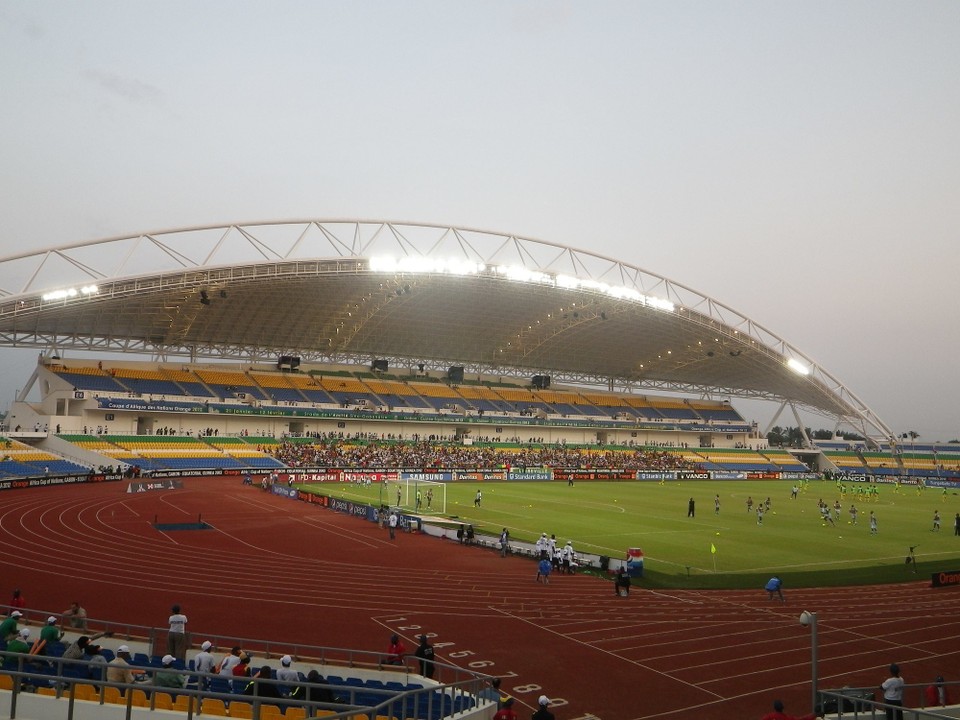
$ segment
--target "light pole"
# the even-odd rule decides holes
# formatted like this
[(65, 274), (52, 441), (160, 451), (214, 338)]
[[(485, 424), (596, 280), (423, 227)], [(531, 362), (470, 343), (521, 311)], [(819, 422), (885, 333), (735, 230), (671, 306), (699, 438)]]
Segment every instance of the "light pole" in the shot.
[(800, 624), (806, 626), (810, 626), (811, 636), (811, 662), (812, 684), (812, 704), (811, 711), (816, 712), (817, 699), (818, 695), (818, 649), (817, 626), (817, 613), (805, 611), (800, 614), (799, 620)]

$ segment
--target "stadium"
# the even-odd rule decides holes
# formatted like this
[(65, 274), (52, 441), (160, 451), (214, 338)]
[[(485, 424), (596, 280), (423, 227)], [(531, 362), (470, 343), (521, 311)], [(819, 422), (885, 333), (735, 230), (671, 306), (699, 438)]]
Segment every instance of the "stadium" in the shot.
[[(960, 478), (960, 445), (915, 443), (896, 436), (852, 390), (788, 341), (720, 301), (627, 262), (531, 238), (449, 226), (358, 220), (302, 220), (167, 230), (59, 246), (0, 259), (0, 336), (4, 347), (38, 350), (6, 419), (0, 489), (28, 489), (4, 495), (5, 517), (18, 519), (22, 533), (7, 531), (20, 561), (5, 568), (36, 596), (55, 582), (45, 559), (62, 552), (56, 573), (97, 591), (98, 617), (127, 626), (161, 621), (172, 603), (190, 597), (192, 627), (249, 645), (269, 634), (308, 658), (325, 657), (319, 646), (376, 651), (391, 632), (414, 642), (427, 627), (454, 688), (449, 703), (383, 708), (369, 698), (323, 712), (338, 717), (491, 717), (495, 708), (474, 700), (487, 674), (515, 679), (508, 691), (530, 710), (543, 690), (567, 718), (732, 717), (755, 712), (775, 690), (801, 707), (810, 700), (809, 633), (796, 622), (796, 601), (829, 605), (836, 615), (821, 614), (826, 645), (812, 687), (871, 686), (870, 668), (885, 664), (905, 625), (903, 602), (914, 607), (913, 665), (934, 677), (943, 658), (938, 641), (952, 630), (948, 602), (919, 583), (839, 590), (797, 589), (788, 607), (773, 607), (751, 590), (698, 590), (683, 586), (682, 576), (717, 575), (717, 546), (741, 530), (704, 526), (695, 543), (711, 555), (663, 554), (662, 563), (682, 580), (641, 600), (609, 597), (605, 576), (639, 540), (602, 522), (597, 540), (576, 529), (582, 564), (593, 569), (533, 589), (529, 554), (545, 516), (536, 512), (527, 527), (516, 510), (580, 482), (664, 486), (665, 508), (696, 486), (703, 516), (718, 482), (766, 482), (777, 488), (832, 479), (896, 492), (932, 490), (944, 516), (945, 537), (954, 522), (947, 500)], [(835, 431), (830, 441), (806, 437), (798, 447), (770, 447), (766, 433), (781, 417), (801, 428), (812, 414)], [(774, 567), (750, 555), (755, 536), (745, 536), (728, 569), (762, 574)], [(386, 592), (366, 593), (357, 566), (404, 575)], [(844, 627), (868, 646), (856, 654), (830, 652), (830, 632)], [(378, 510), (393, 507), (406, 534), (386, 547)], [(761, 401), (776, 409), (767, 428), (749, 420), (737, 405)], [(510, 521), (517, 557), (500, 558), (494, 537)], [(902, 575), (901, 539), (896, 546), (859, 559), (859, 567), (887, 557)], [(250, 604), (298, 614), (268, 628)], [(254, 557), (288, 596), (258, 588)], [(198, 607), (226, 594), (238, 601), (224, 616)], [(616, 485), (616, 513), (637, 524), (622, 485)], [(463, 548), (453, 532), (469, 521), (481, 541)], [(819, 559), (838, 563), (859, 552), (833, 545)], [(859, 607), (874, 605), (871, 627), (852, 628)], [(328, 582), (298, 583), (298, 567), (322, 573)], [(324, 628), (321, 642), (296, 635), (308, 622)], [(436, 493), (438, 512), (424, 513), (420, 493)], [(188, 541), (162, 531), (167, 525), (190, 525)], [(951, 552), (937, 550), (930, 567), (947, 570)], [(511, 488), (530, 484), (534, 499), (510, 497)], [(37, 540), (51, 532), (64, 538), (58, 550)], [(51, 507), (60, 508), (63, 527), (50, 531)], [(557, 499), (583, 516), (586, 500)], [(489, 510), (468, 501), (482, 487)], [(639, 704), (635, 686), (659, 690)], [(208, 577), (216, 559), (230, 578)], [(149, 573), (130, 567), (155, 554)], [(722, 628), (747, 623), (742, 639)], [(394, 554), (401, 542), (417, 557)], [(228, 514), (235, 500), (249, 506)]]

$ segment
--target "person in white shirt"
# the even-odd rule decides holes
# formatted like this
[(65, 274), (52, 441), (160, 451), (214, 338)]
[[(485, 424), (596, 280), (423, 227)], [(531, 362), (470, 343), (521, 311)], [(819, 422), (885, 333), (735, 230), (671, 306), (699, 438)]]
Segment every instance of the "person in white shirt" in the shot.
[(546, 558), (548, 554), (548, 542), (547, 535), (544, 531), (536, 542), (536, 547), (537, 553), (539, 558), (542, 559)]
[(167, 644), (168, 654), (172, 655), (175, 659), (184, 660), (186, 653), (187, 645), (185, 628), (187, 621), (187, 617), (181, 613), (181, 609), (179, 605), (173, 605), (171, 611), (172, 613), (169, 618), (169, 625), (168, 640)]
[[(280, 660), (281, 666), (276, 673), (276, 679), (281, 682), (293, 684), (300, 682), (299, 672), (291, 667), (292, 659), (291, 655), (284, 655)], [(278, 688), (283, 696), (288, 696), (293, 688), (289, 685), (280, 685)]]
[(572, 574), (574, 565), (575, 553), (572, 545), (572, 541), (568, 540), (562, 551), (562, 573)]
[[(203, 642), (201, 646), (201, 651), (195, 656), (194, 663), (195, 671), (199, 673), (213, 673), (216, 665), (214, 655), (210, 652), (213, 647), (212, 642), (208, 640)], [(199, 684), (203, 690), (209, 687), (210, 678), (201, 677)]]
[(886, 708), (886, 716), (887, 720), (903, 720), (902, 704), (902, 699), (905, 682), (900, 675), (900, 671), (898, 665), (894, 663), (890, 665), (889, 671), (891, 676), (882, 683), (880, 687), (883, 692), (883, 700), (886, 704), (896, 706), (891, 708)]
[(232, 677), (232, 672), (234, 667), (241, 662), (241, 657), (242, 651), (240, 646), (234, 646), (229, 654), (221, 661), (218, 672), (222, 676)]

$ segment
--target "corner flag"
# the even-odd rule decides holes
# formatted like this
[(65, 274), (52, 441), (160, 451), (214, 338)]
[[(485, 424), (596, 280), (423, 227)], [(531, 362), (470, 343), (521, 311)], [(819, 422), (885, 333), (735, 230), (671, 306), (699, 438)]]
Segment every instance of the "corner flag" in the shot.
[(717, 550), (714, 543), (711, 543), (711, 549), (710, 547), (711, 554), (716, 554)]

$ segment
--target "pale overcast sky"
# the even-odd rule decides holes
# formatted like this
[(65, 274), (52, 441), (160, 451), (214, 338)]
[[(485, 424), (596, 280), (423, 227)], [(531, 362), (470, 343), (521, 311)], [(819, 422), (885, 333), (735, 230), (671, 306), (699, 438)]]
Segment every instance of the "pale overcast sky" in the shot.
[[(3, 1), (0, 9), (0, 254), (105, 236), (202, 224), (308, 217), (376, 218), (446, 223), (521, 234), (613, 256), (691, 286), (753, 318), (802, 350), (854, 391), (895, 431), (917, 430), (925, 440), (960, 438), (956, 364), (960, 351), (957, 275), (960, 260), (960, 2), (772, 2), (492, 2), (199, 2)], [(0, 397), (4, 406), (29, 374), (36, 351), (6, 351)]]

